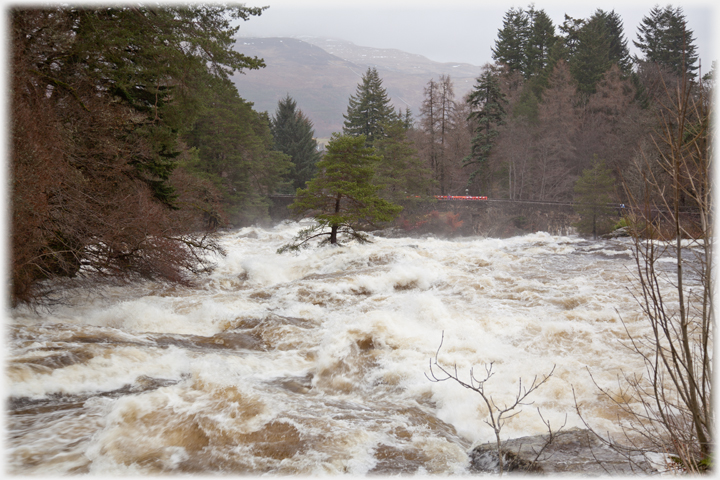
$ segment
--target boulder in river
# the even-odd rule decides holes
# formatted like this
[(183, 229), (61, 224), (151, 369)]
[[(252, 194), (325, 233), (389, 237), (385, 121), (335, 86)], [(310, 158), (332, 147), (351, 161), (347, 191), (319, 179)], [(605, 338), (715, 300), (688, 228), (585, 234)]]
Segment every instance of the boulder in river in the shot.
[(628, 227), (621, 227), (607, 234), (601, 236), (601, 238), (606, 239), (619, 238), (624, 237), (628, 237), (630, 236), (630, 232)]
[[(575, 428), (555, 434), (552, 442), (543, 450), (549, 435), (528, 436), (502, 442), (503, 464), (503, 472), (527, 472), (539, 474), (579, 474), (593, 476), (612, 474), (617, 475), (625, 475), (643, 473), (657, 473), (656, 469), (651, 466), (642, 455), (624, 455), (607, 446), (588, 430)], [(499, 473), (499, 467), (496, 443), (481, 444), (470, 451), (470, 470), (481, 473)]]

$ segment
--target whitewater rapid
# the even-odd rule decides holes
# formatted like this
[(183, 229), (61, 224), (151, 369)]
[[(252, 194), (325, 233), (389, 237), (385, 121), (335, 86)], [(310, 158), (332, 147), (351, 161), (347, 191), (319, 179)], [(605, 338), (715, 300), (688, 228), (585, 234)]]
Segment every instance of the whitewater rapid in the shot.
[(643, 372), (642, 361), (627, 349), (626, 327), (634, 334), (647, 328), (632, 293), (634, 261), (629, 240), (598, 241), (539, 233), (513, 238), (372, 238), (372, 243), (304, 250), (296, 254), (276, 254), (302, 227), (295, 222), (268, 229), (250, 227), (223, 234), (220, 240), (227, 253), (209, 276), (198, 277), (192, 287), (149, 282), (91, 291), (81, 288), (68, 292), (63, 303), (48, 311), (17, 308), (8, 321), (6, 369), (8, 471), (13, 474), (146, 474), (169, 473), (324, 474), (411, 473), (468, 474), (468, 451), (473, 445), (494, 440), (480, 396), (452, 382), (429, 382), (429, 364), (444, 337), (438, 360), (467, 380), (472, 366), (479, 377), (492, 362), (494, 375), (484, 387), (497, 404), (513, 402), (521, 378), (524, 386), (555, 369), (553, 377), (529, 398), (533, 403), (503, 426), (502, 439), (547, 433), (537, 408), (553, 427), (584, 427), (574, 408), (573, 391), (587, 418), (599, 431), (618, 432), (617, 412), (594, 384), (615, 392), (620, 372)]

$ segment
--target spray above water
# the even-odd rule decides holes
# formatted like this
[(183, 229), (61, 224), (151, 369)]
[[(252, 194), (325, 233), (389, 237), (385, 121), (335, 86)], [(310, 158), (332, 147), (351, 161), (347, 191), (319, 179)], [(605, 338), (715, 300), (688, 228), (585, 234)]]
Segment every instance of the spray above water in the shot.
[[(72, 473), (135, 474), (179, 473), (318, 474), (469, 473), (468, 451), (473, 444), (494, 441), (494, 433), (483, 421), (488, 414), (479, 397), (457, 385), (427, 381), (427, 367), (445, 331), (439, 360), (463, 373), (475, 366), (493, 363), (492, 394), (497, 403), (515, 397), (519, 380), (555, 370), (552, 378), (531, 398), (552, 424), (583, 427), (574, 410), (571, 386), (599, 429), (616, 432), (614, 408), (600, 398), (585, 368), (590, 368), (600, 386), (612, 389), (618, 372), (643, 368), (622, 346), (625, 333), (615, 310), (622, 312), (629, 328), (642, 328), (638, 308), (629, 292), (630, 245), (620, 240), (602, 243), (540, 233), (503, 240), (476, 238), (440, 239), (374, 238), (372, 243), (278, 255), (275, 251), (301, 229), (298, 224), (284, 224), (270, 230), (247, 228), (225, 234), (220, 240), (228, 253), (210, 276), (198, 278), (195, 287), (176, 288), (152, 282), (113, 288), (103, 294), (76, 293), (83, 298), (43, 314), (20, 308), (13, 312), (8, 359), (8, 469), (13, 474)], [(508, 420), (502, 432), (503, 439), (546, 433), (546, 427), (533, 407)]]

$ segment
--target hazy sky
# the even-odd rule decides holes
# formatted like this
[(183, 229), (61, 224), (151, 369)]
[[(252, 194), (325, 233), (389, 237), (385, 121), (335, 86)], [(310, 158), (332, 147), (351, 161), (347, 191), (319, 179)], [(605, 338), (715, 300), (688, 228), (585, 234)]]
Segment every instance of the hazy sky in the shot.
[[(444, 62), (463, 62), (478, 65), (491, 61), (491, 51), (505, 12), (511, 7), (526, 8), (531, 2), (490, 1), (446, 0), (429, 1), (425, 0), (344, 0), (244, 0), (248, 6), (271, 6), (261, 16), (253, 18), (241, 26), (241, 36), (286, 36), (305, 35), (328, 36), (348, 40), (358, 45), (385, 48), (394, 48), (426, 56), (432, 60)], [(638, 25), (654, 5), (666, 6), (668, 2), (625, 0), (585, 2), (556, 1), (534, 2), (536, 9), (543, 9), (557, 26), (561, 24), (565, 13), (575, 18), (589, 18), (597, 8), (618, 13), (622, 18), (631, 53), (636, 53), (631, 41), (636, 39)], [(714, 48), (713, 27), (718, 24), (718, 10), (710, 0), (696, 0), (670, 3), (683, 8), (690, 28), (694, 33), (704, 72), (708, 71), (711, 61), (716, 58), (718, 49)]]

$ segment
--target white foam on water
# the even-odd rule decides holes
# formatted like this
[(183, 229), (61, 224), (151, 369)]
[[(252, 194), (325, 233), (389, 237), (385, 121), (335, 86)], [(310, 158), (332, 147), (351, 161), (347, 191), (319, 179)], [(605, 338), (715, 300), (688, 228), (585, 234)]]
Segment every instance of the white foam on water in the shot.
[(112, 391), (134, 383), (138, 377), (157, 377), (167, 379), (178, 379), (190, 369), (190, 361), (186, 352), (175, 347), (155, 351), (133, 347), (117, 346), (112, 352), (94, 357), (85, 362), (54, 369), (49, 372), (26, 368), (15, 365), (7, 386), (7, 393), (13, 397), (40, 398), (54, 393), (73, 395)]
[[(467, 473), (465, 447), (438, 434), (449, 423), (468, 444), (495, 440), (481, 396), (450, 380), (433, 384), (427, 377), (437, 352), (439, 362), (466, 382), (471, 368), (479, 379), (492, 361), (494, 375), (485, 386), (498, 405), (514, 401), (521, 378), (524, 386), (555, 368), (554, 376), (528, 399), (534, 402), (503, 427), (502, 438), (546, 433), (536, 409), (557, 429), (568, 415), (566, 428), (583, 425), (574, 413), (573, 387), (583, 408), (599, 414), (590, 420), (602, 430), (617, 431), (594, 383), (612, 390), (620, 371), (642, 371), (642, 361), (627, 355), (622, 343), (626, 333), (615, 309), (621, 312), (631, 331), (641, 333), (645, 327), (637, 306), (626, 288), (633, 264), (626, 241), (603, 243), (541, 233), (506, 239), (374, 238), (374, 243), (312, 249), (280, 255), (275, 250), (292, 239), (302, 226), (291, 223), (269, 229), (247, 228), (225, 234), (220, 240), (227, 252), (210, 276), (198, 279), (198, 288), (159, 291), (152, 283), (113, 290), (113, 295), (89, 303), (76, 302), (43, 317), (19, 309), (15, 323), (38, 339), (14, 344), (18, 361), (8, 386), (11, 396), (38, 398), (54, 393), (74, 394), (110, 391), (135, 382), (142, 376), (175, 380), (179, 383), (119, 399), (110, 406), (103, 425), (88, 452), (91, 473), (126, 474), (173, 472), (202, 453), (176, 443), (172, 432), (202, 430), (219, 444), (207, 450), (208, 458), (245, 458), (256, 472), (365, 475), (380, 463), (375, 453), (380, 444), (400, 450), (411, 447), (445, 463), (423, 465), (418, 473)], [(107, 350), (83, 362), (48, 370), (37, 367), (18, 368), (20, 361), (64, 345), (77, 331), (30, 330), (32, 325), (71, 324), (74, 329), (117, 329), (99, 348)], [(241, 441), (244, 435), (273, 428), (274, 422), (292, 426), (307, 442), (305, 453), (280, 460), (264, 456)], [(218, 349), (189, 338), (184, 345), (159, 348), (149, 339), (152, 333), (209, 337), (220, 333), (247, 334), (266, 342), (268, 349)], [(158, 461), (142, 467), (143, 448), (156, 448)], [(239, 439), (231, 446), (222, 446), (221, 438)], [(409, 432), (404, 438), (395, 434), (401, 426)], [(432, 427), (423, 415), (431, 415), (438, 424)], [(120, 338), (138, 345), (112, 344)], [(21, 461), (14, 471), (24, 473)]]

